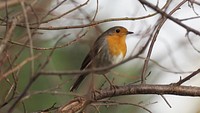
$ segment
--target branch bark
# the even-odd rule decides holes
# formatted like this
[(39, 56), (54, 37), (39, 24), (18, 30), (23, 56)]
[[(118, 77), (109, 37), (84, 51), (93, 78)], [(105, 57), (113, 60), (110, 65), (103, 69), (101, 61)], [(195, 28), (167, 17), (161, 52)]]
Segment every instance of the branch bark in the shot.
[(170, 20), (174, 22), (178, 25), (179, 25), (187, 30), (187, 32), (193, 32), (195, 34), (200, 36), (200, 32), (197, 30), (185, 24), (184, 24), (178, 19), (171, 16), (165, 12), (161, 10), (161, 9), (156, 6), (145, 0), (138, 0), (144, 5), (145, 5), (159, 13), (163, 16), (164, 16)]
[[(163, 95), (167, 94), (170, 95), (189, 96), (194, 96), (192, 97), (200, 96), (200, 87), (190, 86), (186, 86), (168, 85), (162, 85), (144, 84), (140, 84), (138, 85), (132, 85), (120, 86), (113, 89), (108, 89), (108, 88), (101, 90), (98, 92), (92, 92), (86, 96), (84, 97), (78, 97), (72, 100), (67, 104), (61, 107), (60, 108), (58, 111), (60, 113), (77, 113), (84, 109), (87, 105), (91, 104), (103, 99), (113, 97), (125, 95), (151, 94)], [(91, 95), (89, 99), (88, 96), (88, 95)]]

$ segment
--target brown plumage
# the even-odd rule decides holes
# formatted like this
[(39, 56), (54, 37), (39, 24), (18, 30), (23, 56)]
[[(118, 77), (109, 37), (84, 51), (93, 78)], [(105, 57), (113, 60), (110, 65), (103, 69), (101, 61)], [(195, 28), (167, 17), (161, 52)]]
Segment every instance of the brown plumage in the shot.
[[(111, 65), (115, 63), (117, 63), (123, 59), (126, 53), (126, 45), (125, 41), (126, 37), (128, 34), (132, 34), (134, 32), (130, 32), (125, 28), (120, 26), (116, 26), (109, 29), (103, 33), (98, 37), (94, 43), (94, 44), (89, 52), (85, 58), (80, 69), (81, 70), (90, 69), (93, 67), (97, 68)], [(75, 81), (73, 85), (70, 89), (70, 91), (72, 91), (76, 90), (84, 79), (89, 73), (87, 73), (79, 76), (77, 80)], [(101, 73), (106, 73), (104, 72), (103, 72)]]

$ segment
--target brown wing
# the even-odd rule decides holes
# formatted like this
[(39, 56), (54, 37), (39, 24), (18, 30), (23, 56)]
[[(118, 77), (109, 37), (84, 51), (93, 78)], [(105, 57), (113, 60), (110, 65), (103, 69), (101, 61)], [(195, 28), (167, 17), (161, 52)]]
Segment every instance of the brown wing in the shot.
[[(85, 58), (80, 69), (81, 70), (87, 69), (92, 63), (95, 57), (101, 52), (102, 52), (102, 49), (106, 46), (106, 42), (104, 38), (104, 34), (100, 36), (95, 42), (92, 48)], [(73, 91), (78, 88), (81, 83), (84, 79), (89, 73), (85, 73), (85, 74), (80, 75), (73, 85), (70, 89), (70, 91)]]

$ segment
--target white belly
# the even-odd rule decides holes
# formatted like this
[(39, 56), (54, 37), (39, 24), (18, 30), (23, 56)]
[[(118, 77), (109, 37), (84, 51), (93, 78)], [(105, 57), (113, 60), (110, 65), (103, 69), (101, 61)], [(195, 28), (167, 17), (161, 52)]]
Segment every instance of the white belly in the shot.
[(112, 58), (112, 63), (115, 64), (116, 64), (122, 61), (123, 59), (124, 58), (122, 52), (120, 55), (114, 56)]

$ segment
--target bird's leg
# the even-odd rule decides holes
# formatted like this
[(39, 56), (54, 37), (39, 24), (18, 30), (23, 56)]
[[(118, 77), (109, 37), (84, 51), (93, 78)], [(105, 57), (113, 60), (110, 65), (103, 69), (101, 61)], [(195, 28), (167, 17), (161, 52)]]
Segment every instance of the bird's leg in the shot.
[(110, 89), (114, 89), (118, 88), (118, 86), (113, 84), (104, 73), (103, 75), (106, 79), (110, 85)]
[(90, 84), (90, 89), (89, 87), (90, 91), (90, 92), (94, 92), (94, 95), (96, 93), (100, 93), (100, 91), (99, 90), (95, 88), (95, 81), (94, 83), (95, 79), (94, 74), (92, 74), (92, 80)]

